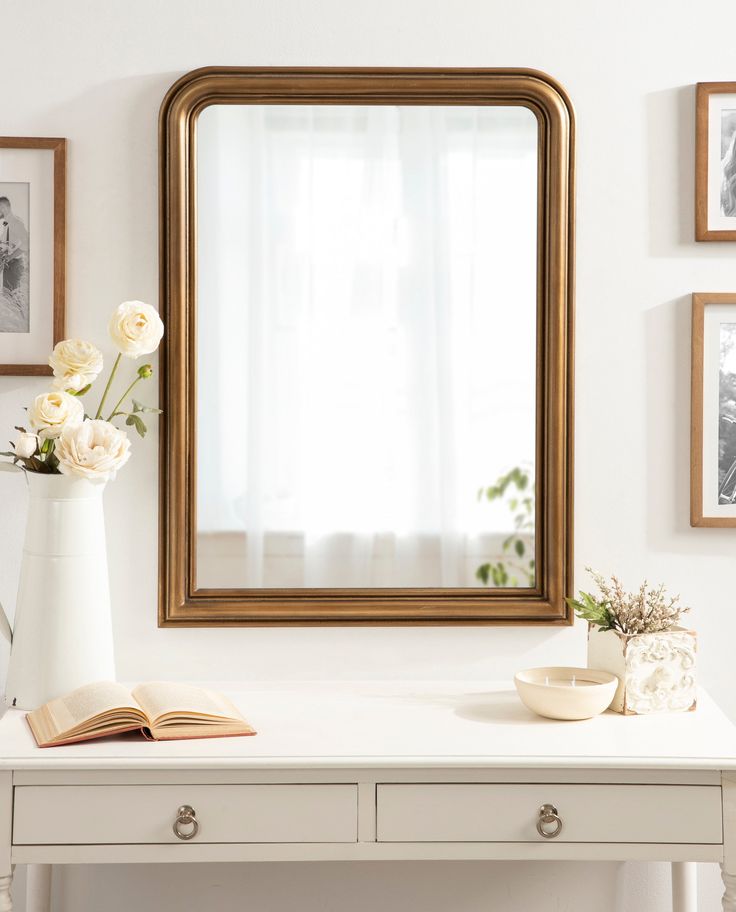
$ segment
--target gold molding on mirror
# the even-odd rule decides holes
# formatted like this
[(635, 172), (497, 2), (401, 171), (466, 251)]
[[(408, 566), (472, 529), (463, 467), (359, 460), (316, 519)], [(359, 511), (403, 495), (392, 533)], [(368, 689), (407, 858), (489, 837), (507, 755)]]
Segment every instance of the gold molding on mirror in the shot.
[[(197, 626), (299, 624), (569, 624), (573, 620), (564, 599), (572, 590), (573, 415), (574, 114), (566, 93), (553, 79), (537, 71), (522, 69), (309, 69), (209, 67), (186, 74), (167, 93), (160, 112), (160, 296), (167, 332), (162, 349), (161, 399), (164, 410), (160, 443), (159, 626)], [(196, 589), (196, 369), (195, 150), (197, 117), (204, 108), (213, 104), (267, 104), (304, 104), (513, 105), (529, 107), (537, 117), (539, 155), (536, 457), (537, 589)]]

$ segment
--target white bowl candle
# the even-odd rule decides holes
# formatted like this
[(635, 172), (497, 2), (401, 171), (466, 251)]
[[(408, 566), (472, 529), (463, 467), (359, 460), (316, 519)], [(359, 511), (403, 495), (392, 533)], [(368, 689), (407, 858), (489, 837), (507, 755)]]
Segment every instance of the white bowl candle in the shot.
[(543, 717), (560, 720), (578, 720), (591, 718), (607, 709), (613, 700), (619, 679), (609, 672), (577, 667), (541, 667), (518, 672), (514, 678), (516, 689), (523, 703), (532, 711)]

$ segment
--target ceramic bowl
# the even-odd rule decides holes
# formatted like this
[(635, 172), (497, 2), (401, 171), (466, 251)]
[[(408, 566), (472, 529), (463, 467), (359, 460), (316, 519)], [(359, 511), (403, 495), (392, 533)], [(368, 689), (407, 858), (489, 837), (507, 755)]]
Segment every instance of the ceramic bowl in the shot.
[(585, 668), (567, 667), (540, 667), (518, 672), (513, 679), (520, 698), (527, 708), (543, 717), (560, 720), (577, 720), (588, 719), (605, 711), (611, 703), (618, 685), (618, 678), (609, 672)]

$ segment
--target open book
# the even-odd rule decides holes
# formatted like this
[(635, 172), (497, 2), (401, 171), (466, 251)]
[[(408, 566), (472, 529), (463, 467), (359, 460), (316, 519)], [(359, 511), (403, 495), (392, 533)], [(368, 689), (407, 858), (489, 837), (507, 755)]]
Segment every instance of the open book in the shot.
[(168, 740), (250, 735), (256, 734), (234, 705), (221, 694), (183, 683), (154, 682), (139, 685), (131, 691), (121, 684), (109, 682), (98, 682), (81, 687), (67, 695), (53, 700), (26, 715), (38, 747), (57, 746), (140, 729), (146, 737), (155, 740)]

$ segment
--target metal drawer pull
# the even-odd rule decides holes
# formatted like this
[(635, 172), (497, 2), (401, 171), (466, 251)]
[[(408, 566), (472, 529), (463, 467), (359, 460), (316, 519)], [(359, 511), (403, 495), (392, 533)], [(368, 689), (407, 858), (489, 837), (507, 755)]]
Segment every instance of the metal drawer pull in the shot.
[[(194, 809), (191, 806), (185, 805), (178, 808), (177, 816), (173, 825), (173, 831), (177, 838), (184, 840), (190, 840), (196, 836), (199, 830), (199, 826)], [(188, 832), (183, 832), (181, 827), (191, 827), (192, 829)]]
[[(550, 804), (543, 804), (539, 810), (539, 816), (536, 825), (537, 830), (540, 836), (547, 839), (551, 839), (557, 837), (562, 830), (563, 824), (556, 807)], [(552, 826), (554, 829), (547, 829)]]

